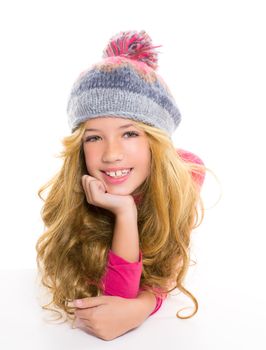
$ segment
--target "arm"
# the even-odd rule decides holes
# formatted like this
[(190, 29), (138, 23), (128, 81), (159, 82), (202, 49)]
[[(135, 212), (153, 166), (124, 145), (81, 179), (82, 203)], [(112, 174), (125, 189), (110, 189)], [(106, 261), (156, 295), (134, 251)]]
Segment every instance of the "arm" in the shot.
[(134, 205), (123, 212), (116, 215), (116, 218), (113, 237), (111, 250), (108, 253), (108, 257), (106, 271), (102, 279), (104, 292), (104, 295), (119, 296), (126, 298), (134, 298), (138, 295), (140, 281), (142, 270), (142, 254), (139, 248), (139, 240), (137, 222), (137, 211), (134, 203)]
[[(160, 308), (167, 295), (163, 293), (159, 296), (155, 296), (151, 293), (149, 291), (145, 291), (142, 287), (139, 287), (142, 270), (142, 253), (140, 250), (139, 257), (139, 261), (137, 262), (131, 263), (116, 255), (110, 250), (108, 254), (107, 269), (105, 274), (102, 279), (104, 286), (104, 295), (111, 296), (118, 296), (129, 299), (132, 298), (137, 298), (144, 299), (141, 295), (149, 294), (151, 299), (155, 299), (156, 303), (154, 308), (150, 316), (157, 312)], [(160, 291), (157, 287), (157, 292), (161, 292)]]
[(141, 291), (135, 300), (136, 302), (136, 308), (138, 311), (137, 316), (138, 314), (137, 320), (137, 324), (139, 325), (145, 321), (150, 315), (156, 312), (155, 310), (157, 306), (158, 302), (156, 297), (151, 293), (147, 291)]
[(108, 253), (108, 258), (106, 267), (106, 271), (102, 279), (104, 295), (115, 296), (119, 296), (125, 298), (136, 298), (138, 294), (139, 290), (140, 280), (142, 272), (142, 253), (143, 252), (139, 251), (139, 258), (137, 262), (129, 262), (121, 257), (117, 255), (111, 250)]
[(81, 304), (74, 300), (74, 306), (76, 307), (75, 314), (77, 316), (78, 326), (85, 330), (85, 331), (105, 340), (111, 340), (141, 325), (149, 315), (154, 307), (155, 303), (155, 297), (149, 292), (145, 291), (140, 293), (138, 297), (133, 299), (127, 299), (114, 296), (102, 296), (85, 298), (81, 300)]
[(147, 291), (143, 292), (143, 290), (139, 287), (142, 270), (142, 253), (139, 249), (139, 240), (137, 222), (137, 212), (134, 207), (116, 216), (116, 219), (112, 244), (112, 249), (109, 251), (106, 272), (102, 279), (104, 286), (104, 295), (115, 296), (120, 296), (126, 298), (135, 298), (140, 299), (142, 303), (148, 301), (149, 306), (153, 300), (153, 308), (148, 316), (152, 315), (159, 310), (166, 296), (155, 296)]
[[(141, 287), (140, 286), (138, 298), (139, 297), (141, 298), (143, 294), (146, 295), (148, 295), (151, 300), (152, 298), (155, 302), (154, 309), (153, 307), (151, 314), (150, 312), (149, 317), (154, 314), (159, 310), (162, 305), (164, 300), (166, 299), (168, 294), (164, 292), (161, 288), (155, 287), (152, 288), (155, 293), (155, 291), (157, 292), (156, 295), (155, 295), (149, 291), (144, 289), (145, 288)], [(143, 300), (145, 300), (144, 297)]]
[(134, 204), (134, 206), (132, 209), (130, 208), (126, 211), (120, 214), (116, 215), (114, 231), (112, 243), (112, 251), (117, 255), (130, 262), (135, 262), (139, 261), (139, 239), (137, 221), (137, 211)]

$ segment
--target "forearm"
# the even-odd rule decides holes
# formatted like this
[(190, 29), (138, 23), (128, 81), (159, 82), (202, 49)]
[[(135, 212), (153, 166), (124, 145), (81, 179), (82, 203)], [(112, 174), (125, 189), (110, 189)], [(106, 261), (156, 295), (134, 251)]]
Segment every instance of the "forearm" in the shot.
[(138, 321), (140, 325), (145, 319), (147, 319), (154, 309), (155, 309), (156, 305), (156, 298), (151, 292), (147, 291), (141, 291), (138, 295), (136, 299), (136, 308), (138, 311)]
[[(127, 330), (127, 331), (131, 329), (135, 328), (139, 326), (147, 319), (154, 309), (156, 305), (156, 299), (154, 295), (148, 291), (141, 291), (136, 298), (132, 299), (127, 299), (127, 306), (123, 305), (122, 312), (121, 314), (127, 316), (123, 322), (118, 323)], [(116, 310), (116, 315), (120, 315), (120, 310)], [(121, 332), (121, 334), (125, 332)]]
[(113, 252), (129, 262), (137, 262), (139, 259), (139, 240), (137, 220), (137, 214), (136, 210), (132, 209), (125, 212), (116, 216), (113, 237), (112, 244), (111, 248)]

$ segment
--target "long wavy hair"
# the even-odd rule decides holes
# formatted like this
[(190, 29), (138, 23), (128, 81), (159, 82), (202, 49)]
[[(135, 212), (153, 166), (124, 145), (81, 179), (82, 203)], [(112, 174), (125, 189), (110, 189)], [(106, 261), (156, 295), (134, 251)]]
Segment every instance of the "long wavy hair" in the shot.
[[(82, 140), (85, 128), (85, 122), (75, 129), (71, 135), (63, 138), (62, 143), (64, 147), (59, 156), (63, 161), (62, 167), (54, 177), (39, 189), (38, 196), (45, 202), (40, 212), (45, 228), (43, 233), (39, 238), (36, 244), (38, 272), (42, 283), (52, 295), (52, 300), (41, 308), (59, 313), (61, 320), (63, 312), (67, 318), (73, 319), (73, 307), (69, 305), (74, 299), (102, 295), (103, 291), (100, 281), (105, 272), (108, 251), (111, 247), (115, 220), (114, 215), (109, 211), (87, 203), (81, 180), (82, 175), (88, 174), (85, 161)], [(191, 232), (202, 223), (204, 215), (204, 208), (198, 183), (193, 180), (192, 173), (203, 174), (208, 170), (205, 166), (185, 161), (178, 154), (171, 139), (164, 131), (140, 122), (132, 121), (136, 127), (144, 131), (147, 136), (151, 153), (151, 169), (150, 174), (138, 190), (142, 197), (141, 202), (137, 203), (138, 215), (138, 226), (140, 246), (143, 256), (143, 267), (140, 284), (141, 288), (159, 295), (157, 288), (166, 295), (176, 288), (191, 298), (194, 304), (194, 312), (188, 316), (180, 316), (177, 311), (176, 318), (189, 318), (196, 314), (198, 307), (197, 299), (184, 286), (184, 280), (190, 265), (190, 250)], [(45, 200), (41, 195), (45, 190), (49, 190)]]

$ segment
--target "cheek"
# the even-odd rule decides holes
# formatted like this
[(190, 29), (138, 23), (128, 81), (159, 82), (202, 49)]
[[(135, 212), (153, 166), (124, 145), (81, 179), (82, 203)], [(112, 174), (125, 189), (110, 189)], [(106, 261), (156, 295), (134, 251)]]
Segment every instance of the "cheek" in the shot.
[(138, 153), (141, 154), (140, 163), (142, 164), (140, 164), (142, 168), (146, 175), (147, 177), (150, 173), (151, 169), (151, 155), (150, 150), (146, 150), (146, 152)]
[(151, 172), (151, 163), (150, 158), (151, 157), (147, 158), (146, 172), (147, 176), (149, 176)]
[(95, 153), (91, 152), (87, 151), (89, 150), (84, 149), (84, 155), (86, 166), (89, 173), (91, 171), (96, 167), (97, 163), (96, 165), (97, 155)]

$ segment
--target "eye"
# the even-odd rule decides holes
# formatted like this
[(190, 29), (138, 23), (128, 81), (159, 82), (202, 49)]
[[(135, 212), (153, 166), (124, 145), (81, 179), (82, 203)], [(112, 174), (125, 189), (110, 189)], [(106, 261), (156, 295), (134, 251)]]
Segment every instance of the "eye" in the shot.
[(133, 131), (128, 131), (130, 132), (126, 132), (124, 135), (128, 134), (132, 136), (132, 135), (135, 136), (139, 136), (138, 133), (137, 133)]
[[(98, 137), (99, 136), (93, 136), (85, 138), (85, 142), (89, 142), (94, 139)], [(93, 142), (94, 142), (94, 141), (93, 140)]]
[[(133, 131), (129, 131), (123, 134), (124, 135), (129, 135), (129, 138), (134, 137), (136, 137), (140, 135), (137, 132)], [(90, 136), (86, 138), (85, 137), (85, 142), (95, 142), (96, 139), (100, 137), (98, 136)]]

